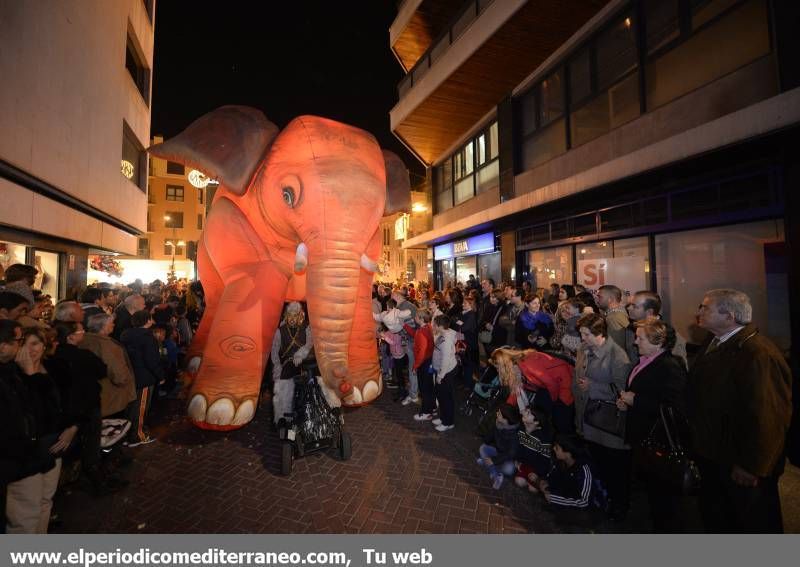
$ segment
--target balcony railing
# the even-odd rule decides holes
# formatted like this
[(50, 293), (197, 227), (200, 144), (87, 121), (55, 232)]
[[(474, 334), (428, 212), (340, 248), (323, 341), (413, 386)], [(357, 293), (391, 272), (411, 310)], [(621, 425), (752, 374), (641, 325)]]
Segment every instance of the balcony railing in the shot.
[(420, 81), (430, 68), (464, 32), (472, 22), (476, 20), (494, 0), (468, 0), (461, 8), (443, 33), (433, 42), (430, 47), (414, 66), (398, 84), (398, 95), (401, 99), (414, 85)]

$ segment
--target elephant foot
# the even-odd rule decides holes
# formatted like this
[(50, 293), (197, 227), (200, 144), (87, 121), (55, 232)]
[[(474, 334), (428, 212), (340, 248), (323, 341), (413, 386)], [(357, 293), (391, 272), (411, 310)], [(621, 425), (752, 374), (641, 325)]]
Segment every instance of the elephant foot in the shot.
[(202, 393), (197, 393), (192, 396), (187, 411), (188, 415), (194, 424), (202, 429), (222, 431), (234, 430), (242, 427), (252, 420), (256, 407), (256, 400), (249, 398), (238, 403), (230, 397), (221, 396), (210, 402)]
[(383, 385), (382, 378), (378, 376), (377, 380), (368, 380), (360, 386), (352, 385), (352, 390), (349, 394), (342, 398), (342, 405), (349, 407), (358, 407), (371, 402), (379, 397), (382, 391)]

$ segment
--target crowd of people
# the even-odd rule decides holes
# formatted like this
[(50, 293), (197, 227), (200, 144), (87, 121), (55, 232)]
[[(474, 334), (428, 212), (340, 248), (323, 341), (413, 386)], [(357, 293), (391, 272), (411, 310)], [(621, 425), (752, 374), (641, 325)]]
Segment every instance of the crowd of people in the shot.
[[(542, 289), (470, 279), (437, 292), (427, 287), (374, 285), (373, 306), (384, 383), (395, 392), (394, 400), (415, 407), (414, 420), (431, 423), (442, 435), (455, 428), (457, 391), (462, 387), (466, 398), (473, 389), (487, 399), (485, 417), (477, 429), (484, 438), (476, 460), (497, 490), (511, 477), (517, 486), (542, 496), (553, 509), (602, 509), (612, 521), (627, 517), (632, 483), (639, 482), (646, 489), (653, 529), (657, 532), (681, 532), (687, 528), (687, 505), (696, 502), (704, 529), (710, 532), (781, 532), (783, 528), (777, 482), (784, 469), (785, 442), (791, 418), (791, 373), (782, 352), (752, 324), (752, 307), (747, 294), (729, 288), (707, 291), (697, 312), (697, 324), (708, 332), (708, 340), (688, 353), (686, 340), (662, 317), (662, 300), (656, 292), (642, 290), (626, 297), (618, 286), (604, 285), (593, 291), (578, 285), (557, 285)], [(653, 456), (666, 453), (673, 460), (659, 463)], [(690, 492), (697, 492), (697, 499), (684, 498)]]
[(0, 284), (0, 421), (0, 499), (6, 517), (1, 527), (9, 533), (45, 533), (56, 515), (52, 511), (53, 498), (61, 482), (72, 480), (96, 498), (118, 491), (128, 484), (121, 470), (132, 462), (132, 449), (155, 441), (148, 431), (148, 414), (154, 399), (174, 396), (179, 388), (180, 356), (189, 344), (203, 311), (202, 287), (198, 284), (178, 283), (168, 286), (157, 281), (145, 286), (140, 280), (123, 287), (99, 284), (87, 287), (77, 300), (65, 300), (54, 304), (52, 298), (33, 288), (37, 268), (17, 263), (4, 272), (5, 281)]
[[(652, 459), (654, 446), (674, 456), (697, 490), (700, 517), (709, 532), (782, 532), (778, 480), (783, 471), (785, 442), (791, 415), (791, 375), (784, 356), (752, 323), (752, 308), (747, 294), (731, 289), (708, 290), (697, 311), (697, 323), (709, 333), (705, 345), (689, 345), (662, 316), (662, 299), (653, 291), (639, 291), (626, 297), (616, 285), (605, 285), (596, 290), (565, 284), (539, 289), (472, 278), (438, 292), (427, 286), (374, 284), (372, 297), (377, 349), (384, 384), (396, 402), (409, 408), (409, 420), (430, 424), (441, 436), (458, 427), (475, 427), (474, 420), (457, 419), (457, 400), (480, 398), (484, 412), (476, 427), (482, 441), (475, 460), (498, 490), (508, 482), (541, 498), (554, 510), (602, 510), (612, 521), (626, 517), (634, 481), (645, 487), (654, 531), (677, 532), (685, 530), (687, 487)], [(92, 284), (78, 298), (57, 302), (33, 288), (37, 268), (20, 264), (8, 268), (0, 288), (0, 488), (6, 517), (3, 526), (9, 533), (44, 533), (52, 519), (52, 500), (68, 462), (94, 497), (116, 492), (127, 484), (121, 469), (130, 463), (136, 447), (153, 442), (147, 423), (152, 403), (179, 392), (183, 357), (203, 312), (203, 296), (200, 284), (133, 283), (124, 287)], [(289, 304), (271, 349), (275, 421), (291, 411), (295, 368), (313, 358), (313, 343), (304, 305)]]

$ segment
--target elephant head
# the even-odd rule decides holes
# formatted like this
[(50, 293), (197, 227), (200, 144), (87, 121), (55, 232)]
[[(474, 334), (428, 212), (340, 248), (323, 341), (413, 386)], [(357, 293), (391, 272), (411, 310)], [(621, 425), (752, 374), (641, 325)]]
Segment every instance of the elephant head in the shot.
[[(282, 306), (287, 299), (307, 301), (315, 352), (324, 382), (347, 405), (360, 405), (377, 397), (382, 390), (371, 309), (371, 284), (382, 240), (378, 228), (382, 215), (409, 208), (410, 200), (408, 172), (397, 156), (381, 150), (374, 138), (364, 130), (315, 116), (296, 117), (281, 132), (254, 109), (243, 107), (223, 107), (197, 120), (179, 136), (150, 149), (151, 154), (194, 167), (220, 182), (204, 232), (198, 264), (209, 307), (191, 351), (201, 359), (192, 399), (202, 394), (204, 402), (189, 413), (198, 424), (225, 428), (240, 425), (249, 412), (239, 415), (240, 406), (258, 394), (258, 387)], [(252, 371), (242, 368), (233, 384), (230, 360), (216, 360), (231, 353), (218, 345), (225, 343), (256, 352), (250, 359)], [(210, 411), (220, 397), (232, 400), (223, 412)], [(260, 341), (254, 338), (254, 325), (259, 326)], [(215, 336), (215, 326), (225, 329)], [(248, 291), (233, 292), (237, 286)]]

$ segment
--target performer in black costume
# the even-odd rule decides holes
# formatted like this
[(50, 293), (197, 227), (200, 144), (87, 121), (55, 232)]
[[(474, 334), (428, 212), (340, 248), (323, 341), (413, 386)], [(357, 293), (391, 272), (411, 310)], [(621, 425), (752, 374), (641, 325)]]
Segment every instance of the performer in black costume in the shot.
[(271, 354), (273, 365), (273, 377), (274, 387), (273, 394), (274, 422), (276, 423), (288, 413), (293, 412), (293, 402), (295, 385), (294, 378), (299, 372), (298, 367), (306, 360), (313, 359), (313, 348), (312, 333), (301, 304), (297, 302), (292, 302), (287, 305), (284, 318), (274, 336)]

